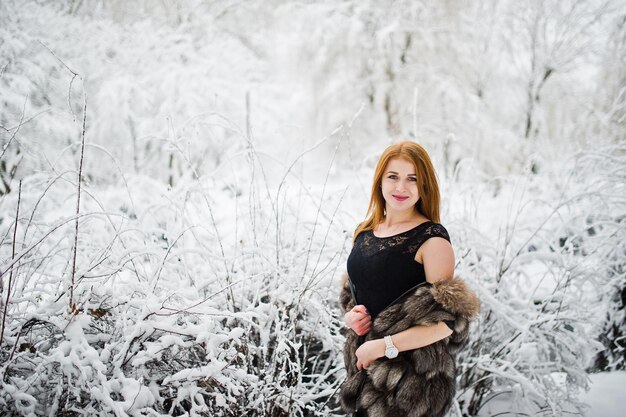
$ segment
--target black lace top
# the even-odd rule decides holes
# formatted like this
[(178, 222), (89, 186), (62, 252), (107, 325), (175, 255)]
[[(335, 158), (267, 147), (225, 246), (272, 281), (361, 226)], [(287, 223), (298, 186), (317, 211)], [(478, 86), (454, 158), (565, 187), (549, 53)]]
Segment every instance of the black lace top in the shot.
[(426, 282), (423, 264), (414, 260), (418, 248), (430, 237), (441, 237), (450, 240), (447, 230), (440, 224), (428, 221), (409, 230), (393, 236), (380, 238), (375, 236), (371, 230), (360, 233), (355, 242), (347, 262), (347, 268), (356, 302), (364, 305), (374, 319), (384, 308), (393, 303), (406, 292), (417, 285)]

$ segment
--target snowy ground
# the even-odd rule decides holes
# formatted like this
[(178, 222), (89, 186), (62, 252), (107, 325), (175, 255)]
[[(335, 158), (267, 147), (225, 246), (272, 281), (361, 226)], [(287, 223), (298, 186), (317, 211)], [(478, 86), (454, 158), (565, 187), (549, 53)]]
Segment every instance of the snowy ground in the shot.
[(624, 400), (626, 400), (626, 371), (616, 371), (618, 372), (590, 374), (591, 383), (591, 387), (589, 391), (581, 396), (581, 400), (587, 403), (590, 407), (586, 413), (586, 417), (621, 417), (625, 415), (624, 406)]

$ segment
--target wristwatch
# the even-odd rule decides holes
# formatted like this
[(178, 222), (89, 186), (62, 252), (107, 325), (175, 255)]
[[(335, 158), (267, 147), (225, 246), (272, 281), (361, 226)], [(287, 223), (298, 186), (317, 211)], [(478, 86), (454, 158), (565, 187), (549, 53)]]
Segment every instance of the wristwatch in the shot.
[(398, 356), (399, 352), (399, 351), (393, 343), (393, 342), (390, 335), (386, 335), (384, 339), (386, 345), (385, 356), (390, 359), (396, 358)]

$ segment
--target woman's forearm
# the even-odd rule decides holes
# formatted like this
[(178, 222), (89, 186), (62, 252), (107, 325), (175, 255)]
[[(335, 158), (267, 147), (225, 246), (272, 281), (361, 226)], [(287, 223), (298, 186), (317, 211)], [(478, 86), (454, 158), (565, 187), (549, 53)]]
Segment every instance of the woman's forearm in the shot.
[[(398, 333), (390, 335), (393, 343), (399, 351), (405, 351), (420, 348), (436, 342), (449, 336), (452, 334), (452, 330), (443, 322), (438, 322), (437, 324), (429, 326), (423, 325), (417, 325)], [(385, 352), (386, 346), (383, 338), (375, 340), (379, 348), (377, 349), (380, 354), (379, 357), (383, 357)]]
[[(399, 351), (405, 351), (420, 348), (434, 343), (451, 335), (453, 331), (443, 322), (439, 322), (431, 326), (421, 325), (417, 325), (401, 332), (391, 335), (392, 341)], [(357, 358), (357, 369), (368, 368), (371, 362), (376, 360), (385, 356), (386, 344), (384, 338), (370, 340), (364, 343), (356, 350), (355, 354)]]
[(392, 341), (399, 351), (405, 351), (420, 348), (432, 344), (451, 335), (452, 331), (444, 322), (438, 322), (437, 324), (428, 326), (424, 325), (417, 325), (401, 332), (391, 335)]

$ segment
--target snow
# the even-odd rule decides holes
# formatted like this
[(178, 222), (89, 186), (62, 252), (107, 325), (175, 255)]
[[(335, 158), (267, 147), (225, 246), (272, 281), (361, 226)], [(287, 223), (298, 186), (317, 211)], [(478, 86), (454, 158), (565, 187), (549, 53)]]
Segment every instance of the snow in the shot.
[(626, 398), (626, 371), (616, 371), (612, 372), (606, 372), (590, 374), (590, 390), (581, 395), (581, 400), (589, 405), (589, 409), (585, 410), (585, 416), (590, 417), (622, 417), (624, 414), (624, 401)]
[[(626, 144), (623, 139), (620, 31), (614, 28), (624, 12), (592, 2), (498, 3), (479, 1), (449, 7), (446, 2), (400, 1), (391, 6), (376, 1), (230, 1), (148, 2), (52, 2), (9, 0), (0, 2), (0, 315), (7, 319), (0, 342), (0, 414), (33, 416), (72, 413), (79, 415), (339, 415), (336, 392), (343, 378), (341, 316), (337, 303), (339, 275), (344, 271), (354, 229), (366, 214), (373, 170), (381, 151), (390, 143), (410, 138), (425, 146), (434, 162), (441, 186), (441, 221), (451, 234), (459, 274), (480, 295), (483, 311), (458, 359), (462, 372), (458, 401), (462, 412), (486, 417), (498, 413), (538, 415), (579, 412), (581, 401), (589, 403), (588, 417), (615, 416), (623, 396), (624, 372), (591, 373), (625, 366), (620, 348), (606, 349), (626, 331), (619, 290), (624, 288)], [(87, 119), (79, 216), (75, 217), (84, 97)], [(560, 64), (545, 80), (545, 67)], [(80, 228), (74, 244), (76, 217)]]

